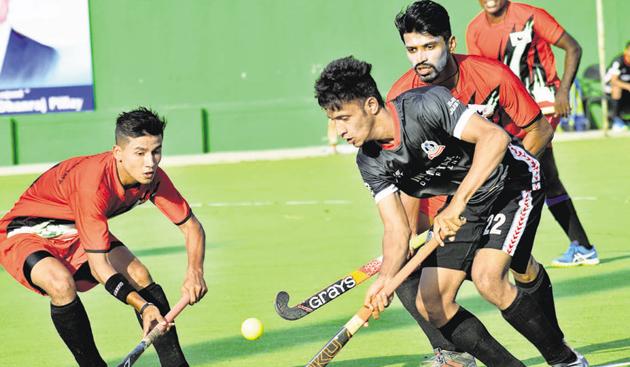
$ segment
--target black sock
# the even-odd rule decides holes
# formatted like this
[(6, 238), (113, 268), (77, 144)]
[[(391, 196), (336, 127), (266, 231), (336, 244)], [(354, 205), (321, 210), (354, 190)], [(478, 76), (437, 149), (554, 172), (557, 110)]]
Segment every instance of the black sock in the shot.
[(408, 277), (399, 287), (396, 291), (398, 297), (408, 312), (415, 320), (428, 338), (433, 349), (439, 348), (443, 350), (460, 352), (464, 352), (445, 338), (439, 330), (428, 321), (424, 319), (417, 309), (416, 304), (416, 300), (418, 289), (421, 270), (417, 270)]
[(619, 100), (612, 99), (610, 100), (611, 104), (612, 117), (620, 117), (620, 105)]
[[(153, 344), (157, 353), (162, 367), (188, 367), (189, 365), (186, 360), (180, 345), (175, 327), (173, 325), (168, 332), (157, 339)], [(138, 292), (145, 300), (152, 303), (157, 306), (163, 316), (167, 314), (170, 310), (169, 304), (165, 294), (161, 286), (155, 283), (151, 284)], [(142, 327), (142, 319), (136, 311), (136, 315)]]
[(444, 326), (439, 329), (446, 338), (462, 349), (475, 357), (489, 367), (524, 367), (525, 365), (519, 361), (491, 336), (485, 327), (476, 317), (460, 306), (456, 314)]
[(517, 296), (511, 305), (502, 312), (502, 317), (538, 349), (548, 364), (567, 363), (574, 361), (577, 357), (568, 346), (563, 341), (561, 336), (552, 325), (542, 312), (535, 300), (528, 294), (518, 289)]
[(546, 201), (549, 209), (557, 222), (560, 224), (564, 231), (571, 241), (576, 241), (581, 245), (589, 249), (593, 248), (578, 217), (577, 213), (571, 199), (567, 193), (551, 198), (547, 198)]
[(560, 334), (561, 338), (565, 337), (559, 325), (557, 318), (554, 301), (552, 285), (548, 274), (542, 265), (539, 264), (539, 271), (537, 277), (532, 282), (526, 283), (522, 283), (518, 281), (515, 281), (517, 288), (530, 295), (536, 302), (546, 317), (551, 323), (554, 328)]
[(73, 355), (79, 366), (94, 367), (107, 367), (107, 365), (100, 355), (95, 344), (90, 324), (87, 314), (78, 296), (75, 300), (64, 306), (56, 306), (51, 303), (51, 318), (58, 333)]

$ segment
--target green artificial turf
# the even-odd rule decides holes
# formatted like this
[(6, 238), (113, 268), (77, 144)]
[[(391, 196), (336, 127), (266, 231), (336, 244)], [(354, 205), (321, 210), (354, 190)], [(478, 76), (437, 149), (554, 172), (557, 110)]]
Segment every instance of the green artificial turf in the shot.
[[(361, 286), (314, 313), (298, 321), (287, 322), (276, 315), (273, 306), (276, 293), (284, 289), (292, 295), (291, 306), (379, 254), (382, 229), (374, 203), (360, 179), (351, 155), (307, 159), (167, 168), (167, 172), (191, 204), (207, 233), (206, 276), (209, 291), (202, 302), (184, 311), (177, 322), (183, 348), (193, 366), (255, 366), (286, 367), (303, 366), (360, 307), (366, 287)], [(553, 282), (559, 318), (568, 342), (586, 355), (593, 366), (630, 361), (630, 342), (627, 323), (630, 306), (630, 184), (630, 138), (618, 138), (555, 143), (555, 152), (562, 179), (572, 198), (592, 242), (597, 246), (602, 262), (601, 266), (548, 270)], [(50, 322), (48, 300), (23, 288), (4, 271), (0, 269), (0, 366), (72, 366), (74, 362)], [(182, 235), (149, 203), (111, 221), (111, 229), (151, 270), (153, 277), (164, 287), (173, 304), (178, 298), (187, 260)], [(397, 301), (381, 317), (359, 332), (329, 366), (342, 367), (414, 367), (431, 352), (428, 342)], [(98, 347), (110, 365), (115, 365), (140, 341), (141, 333), (131, 309), (111, 297), (101, 286), (80, 296), (89, 312)], [(485, 323), (493, 335), (528, 366), (546, 365), (535, 349), (516, 333), (493, 307), (479, 297), (471, 284), (465, 284), (458, 299)], [(533, 254), (545, 265), (565, 250), (569, 241), (545, 208)], [(0, 177), (0, 210), (7, 210), (36, 175)], [(262, 320), (266, 332), (258, 341), (248, 341), (240, 336), (240, 323), (251, 316)], [(149, 349), (136, 366), (158, 366), (155, 353)]]

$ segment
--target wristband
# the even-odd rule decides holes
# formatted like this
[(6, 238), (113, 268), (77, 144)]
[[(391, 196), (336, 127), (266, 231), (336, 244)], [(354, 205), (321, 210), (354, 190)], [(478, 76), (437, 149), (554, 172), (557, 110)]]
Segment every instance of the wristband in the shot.
[(140, 317), (142, 317), (144, 310), (148, 307), (154, 305), (154, 304), (150, 302), (146, 302), (140, 309), (139, 311)]
[(126, 304), (127, 302), (127, 297), (130, 293), (135, 291), (128, 281), (123, 275), (119, 273), (115, 273), (106, 281), (105, 286), (106, 290), (111, 294), (122, 302)]

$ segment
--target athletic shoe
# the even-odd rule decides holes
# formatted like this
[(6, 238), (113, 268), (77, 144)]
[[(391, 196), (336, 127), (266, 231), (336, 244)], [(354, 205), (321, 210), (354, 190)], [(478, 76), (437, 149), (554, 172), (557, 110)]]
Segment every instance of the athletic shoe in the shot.
[(611, 127), (613, 131), (623, 131), (627, 129), (627, 127), (625, 123), (622, 119), (618, 117), (614, 117), (612, 122), (612, 126)]
[(421, 367), (466, 367), (478, 367), (473, 356), (467, 353), (461, 353), (443, 350), (437, 347), (434, 351), (435, 355), (431, 358), (426, 360), (421, 363)]
[(560, 257), (552, 261), (551, 265), (557, 267), (569, 267), (583, 265), (597, 265), (600, 261), (596, 250), (594, 245), (592, 249), (588, 249), (580, 244), (576, 241), (572, 241), (569, 246), (566, 252)]
[(561, 363), (552, 365), (552, 367), (590, 367), (589, 363), (583, 355), (575, 350), (575, 349), (571, 348), (575, 354), (577, 359), (573, 362), (569, 363)]

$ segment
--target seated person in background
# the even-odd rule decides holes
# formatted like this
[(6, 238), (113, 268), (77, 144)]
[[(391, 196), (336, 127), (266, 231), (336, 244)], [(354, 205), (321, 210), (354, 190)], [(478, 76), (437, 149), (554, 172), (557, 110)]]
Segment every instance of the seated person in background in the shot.
[(630, 41), (628, 41), (625, 46), (623, 54), (614, 59), (606, 74), (606, 93), (610, 95), (612, 118), (612, 125), (613, 129), (625, 128), (626, 125), (620, 114), (621, 112), (630, 113)]

